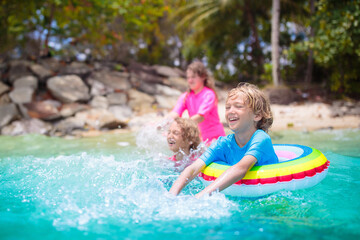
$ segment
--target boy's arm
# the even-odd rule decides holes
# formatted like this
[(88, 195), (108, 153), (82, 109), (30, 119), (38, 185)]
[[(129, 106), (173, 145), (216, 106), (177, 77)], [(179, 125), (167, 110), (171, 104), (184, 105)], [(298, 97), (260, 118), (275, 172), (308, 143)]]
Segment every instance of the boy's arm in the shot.
[(201, 170), (202, 170), (206, 167), (205, 163), (201, 159), (197, 159), (196, 161), (186, 168), (185, 169), (174, 183), (169, 191), (169, 193), (170, 193), (176, 196), (177, 195), (178, 195), (183, 188), (199, 174)]
[(227, 169), (224, 173), (223, 173), (212, 183), (199, 193), (195, 197), (200, 198), (205, 194), (210, 194), (211, 196), (211, 193), (217, 190), (221, 191), (225, 189), (236, 182), (240, 180), (244, 177), (248, 170), (252, 168), (252, 167), (257, 161), (257, 160), (254, 156), (250, 155), (246, 155), (236, 164)]

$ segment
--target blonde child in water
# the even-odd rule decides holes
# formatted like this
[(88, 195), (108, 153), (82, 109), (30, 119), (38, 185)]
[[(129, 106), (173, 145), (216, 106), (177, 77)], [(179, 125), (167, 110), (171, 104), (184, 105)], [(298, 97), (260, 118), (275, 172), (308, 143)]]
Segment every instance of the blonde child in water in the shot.
[(189, 88), (188, 90), (180, 96), (172, 112), (169, 114), (171, 118), (181, 117), (184, 111), (187, 110), (191, 120), (198, 124), (202, 140), (205, 142), (210, 143), (221, 136), (225, 136), (225, 132), (220, 120), (218, 113), (218, 101), (213, 82), (210, 78), (204, 65), (201, 62), (197, 61), (189, 65), (186, 72), (186, 76)]
[[(180, 163), (184, 160), (188, 160), (193, 161), (200, 155), (198, 147), (201, 141), (199, 131), (197, 125), (193, 121), (189, 119), (181, 118), (177, 117), (171, 124), (168, 131), (167, 136), (167, 141), (169, 148), (174, 154), (170, 159), (176, 163)], [(177, 166), (181, 164), (175, 164)]]
[(255, 85), (244, 83), (229, 91), (226, 103), (225, 117), (229, 127), (234, 133), (225, 137), (221, 137), (209, 147), (205, 153), (183, 171), (174, 183), (169, 192), (174, 195), (178, 195), (183, 188), (191, 181), (207, 166), (213, 162), (220, 161), (232, 166), (219, 177), (202, 191), (196, 195), (197, 199), (201, 197), (205, 194), (209, 195), (215, 191), (221, 191), (244, 177), (247, 171), (255, 165), (263, 165), (277, 163), (278, 159), (274, 150), (271, 139), (267, 132), (273, 121), (269, 102), (261, 91)]

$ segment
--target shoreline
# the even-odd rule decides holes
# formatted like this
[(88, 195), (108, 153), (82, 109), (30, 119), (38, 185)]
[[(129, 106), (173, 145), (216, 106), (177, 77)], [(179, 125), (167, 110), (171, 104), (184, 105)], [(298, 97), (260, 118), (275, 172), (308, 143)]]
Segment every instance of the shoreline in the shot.
[[(360, 116), (352, 115), (346, 115), (334, 117), (332, 116), (334, 111), (332, 105), (323, 103), (311, 102), (307, 102), (302, 104), (295, 104), (285, 105), (271, 104), (271, 108), (273, 115), (274, 121), (270, 129), (273, 132), (285, 130), (308, 131), (313, 131), (327, 129), (360, 129)], [(224, 103), (219, 104), (219, 113), (222, 122), (225, 123), (225, 117)]]
[[(334, 110), (330, 104), (311, 102), (300, 104), (296, 104), (284, 105), (272, 104), (271, 108), (274, 118), (274, 122), (272, 126), (269, 130), (273, 132), (288, 130), (301, 131), (301, 132), (316, 131), (327, 129), (329, 130), (342, 129), (356, 129), (360, 131), (360, 116), (354, 115), (347, 115), (332, 117)], [(136, 132), (143, 126), (148, 123), (158, 123), (164, 120), (163, 114), (154, 112), (152, 113), (138, 115), (129, 122), (135, 122), (135, 126), (130, 128), (120, 129), (104, 130), (74, 131), (72, 135), (63, 136), (67, 138), (96, 137), (105, 134), (119, 134)], [(223, 124), (227, 135), (232, 131), (226, 127), (225, 112), (225, 103), (221, 101), (218, 106), (220, 118), (220, 120)], [(184, 117), (188, 117), (185, 112)]]

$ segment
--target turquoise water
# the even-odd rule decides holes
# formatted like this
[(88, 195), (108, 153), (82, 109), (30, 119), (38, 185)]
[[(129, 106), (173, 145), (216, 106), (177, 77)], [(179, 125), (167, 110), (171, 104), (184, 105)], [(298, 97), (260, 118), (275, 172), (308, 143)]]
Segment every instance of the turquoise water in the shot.
[(227, 197), (221, 193), (199, 200), (192, 196), (203, 187), (199, 180), (194, 180), (179, 197), (172, 197), (166, 194), (179, 172), (165, 157), (169, 154), (164, 137), (152, 132), (129, 133), (81, 139), (63, 139), (32, 135), (17, 137), (0, 136), (0, 239), (206, 239), (359, 239), (360, 235), (360, 136), (360, 130), (334, 130), (304, 133), (300, 132), (281, 132), (271, 133), (274, 143), (296, 143), (320, 149), (331, 162), (327, 177), (319, 184), (309, 189), (279, 192), (262, 198), (250, 199)]

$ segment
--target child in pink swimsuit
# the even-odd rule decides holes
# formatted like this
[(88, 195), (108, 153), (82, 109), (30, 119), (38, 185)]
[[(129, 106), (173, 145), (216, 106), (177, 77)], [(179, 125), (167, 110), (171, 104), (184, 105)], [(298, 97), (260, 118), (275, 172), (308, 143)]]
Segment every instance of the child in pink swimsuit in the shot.
[(181, 116), (186, 109), (191, 119), (198, 124), (203, 141), (209, 144), (214, 140), (221, 136), (225, 136), (225, 132), (222, 124), (221, 124), (218, 112), (217, 97), (212, 82), (209, 77), (205, 67), (201, 62), (197, 61), (189, 65), (186, 74), (189, 87), (189, 90), (181, 95), (178, 100), (176, 105), (170, 114), (172, 118)]

